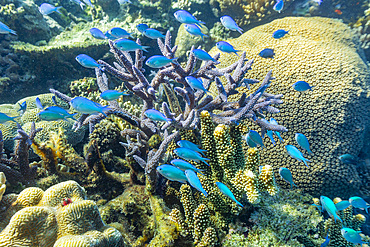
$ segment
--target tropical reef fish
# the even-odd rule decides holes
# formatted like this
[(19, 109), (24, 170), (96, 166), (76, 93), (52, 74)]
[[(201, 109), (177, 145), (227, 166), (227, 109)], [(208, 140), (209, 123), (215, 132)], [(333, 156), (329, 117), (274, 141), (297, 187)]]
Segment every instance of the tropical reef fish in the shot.
[(286, 150), (290, 156), (300, 161), (304, 162), (304, 164), (308, 167), (309, 167), (307, 163), (307, 161), (310, 162), (311, 162), (311, 161), (305, 158), (304, 157), (303, 155), (295, 146), (291, 145), (287, 145), (285, 146)]
[(73, 0), (71, 1), (79, 5), (81, 7), (82, 11), (85, 5), (85, 3), (84, 3), (79, 0)]
[(39, 110), (43, 110), (44, 108), (42, 105), (42, 104), (39, 98), (37, 97), (36, 96), (35, 102), (36, 106)]
[(367, 214), (368, 212), (368, 208), (370, 207), (370, 203), (369, 205), (363, 198), (357, 196), (349, 198), (349, 201), (350, 203), (353, 207), (361, 209), (366, 211)]
[(341, 233), (344, 238), (349, 242), (355, 244), (360, 244), (362, 247), (362, 243), (363, 244), (368, 242), (363, 242), (361, 236), (358, 234), (362, 232), (361, 231), (357, 231), (350, 228), (343, 227), (341, 230)]
[(22, 104), (18, 103), (20, 107), (21, 108), (17, 110), (20, 111), (22, 114), (26, 111), (27, 107), (27, 103), (25, 100), (24, 102), (20, 103)]
[(91, 28), (89, 31), (92, 36), (97, 39), (107, 39), (107, 38), (103, 32), (100, 29), (96, 28)]
[[(281, 142), (285, 142), (284, 141), (281, 136), (280, 132), (276, 131), (273, 131), (276, 136), (278, 136), (278, 137)], [(277, 125), (278, 125), (277, 121), (273, 118), (270, 118), (270, 124)]]
[(266, 48), (262, 50), (258, 55), (264, 58), (273, 58), (274, 54), (275, 56), (273, 49), (267, 48)]
[(78, 113), (72, 114), (68, 113), (66, 110), (60, 107), (56, 106), (51, 106), (42, 111), (37, 114), (40, 119), (46, 121), (55, 121), (60, 120), (62, 119), (67, 120), (67, 118), (72, 118), (70, 119), (77, 120), (73, 117)]
[(274, 10), (280, 13), (282, 10), (284, 6), (284, 4), (283, 0), (277, 0), (277, 1), (273, 7), (273, 11)]
[(308, 140), (305, 136), (306, 135), (304, 135), (300, 133), (296, 133), (295, 135), (295, 139), (300, 147), (304, 149), (310, 154), (312, 154), (312, 150), (311, 152), (310, 147)]
[(165, 38), (165, 35), (164, 35), (159, 31), (155, 29), (149, 28), (146, 29), (141, 32), (147, 37), (151, 39)]
[(341, 222), (342, 221), (340, 217), (337, 214), (337, 209), (333, 201), (329, 198), (325, 196), (321, 196), (320, 199), (321, 204), (323, 208), (323, 210), (326, 210), (330, 216), (333, 216), (335, 221), (335, 223), (338, 218)]
[(147, 29), (149, 28), (147, 24), (138, 24), (136, 27), (139, 32), (142, 33)]
[(186, 81), (194, 91), (196, 90), (200, 90), (206, 93), (207, 95), (208, 91), (204, 88), (202, 81), (199, 80), (199, 79), (192, 76), (189, 76), (185, 77), (185, 79)]
[(219, 189), (222, 193), (233, 201), (240, 206), (243, 207), (243, 205), (238, 201), (237, 201), (235, 197), (228, 187), (224, 184), (220, 182), (215, 182), (215, 183)]
[(108, 110), (110, 110), (109, 106), (103, 106), (99, 104), (84, 97), (75, 97), (70, 101), (70, 105), (77, 111), (84, 114), (96, 114), (101, 113), (105, 116), (107, 117), (107, 116), (104, 112)]
[(54, 12), (56, 12), (60, 14), (61, 14), (59, 10), (59, 9), (63, 7), (62, 6), (56, 7), (52, 5), (47, 3), (44, 3), (40, 5), (39, 9), (40, 13), (44, 15), (48, 15)]
[(90, 0), (83, 0), (84, 3), (92, 8), (94, 8), (94, 7)]
[(190, 149), (182, 147), (181, 147), (174, 150), (175, 154), (179, 156), (179, 157), (183, 159), (197, 161), (201, 161), (207, 165), (209, 164), (205, 161), (208, 160), (210, 159), (208, 159), (203, 157), (198, 153)]
[(346, 164), (353, 164), (357, 163), (357, 158), (354, 156), (350, 154), (344, 154), (340, 156), (339, 157), (340, 161), (341, 161)]
[(327, 247), (329, 244), (330, 240), (329, 236), (329, 232), (328, 231), (326, 238), (325, 236), (325, 241), (319, 246), (321, 247)]
[(122, 96), (126, 96), (130, 95), (125, 92), (120, 92), (116, 90), (107, 90), (103, 92), (100, 95), (101, 98), (105, 100), (110, 101), (115, 100), (121, 97)]
[(350, 202), (346, 200), (342, 200), (344, 201), (341, 201), (335, 204), (336, 207), (338, 211), (341, 211), (349, 207), (350, 206), (351, 206)]
[(179, 10), (175, 12), (174, 15), (176, 19), (177, 20), (182, 23), (187, 24), (195, 24), (201, 26), (201, 24), (205, 24), (205, 23), (196, 19), (193, 15), (188, 12), (184, 10)]
[(207, 52), (201, 49), (194, 49), (192, 52), (197, 59), (205, 61), (212, 61), (216, 63), (217, 64), (221, 63), (219, 62), (215, 59), (210, 56)]
[(272, 37), (276, 39), (279, 39), (283, 37), (287, 34), (288, 34), (289, 30), (287, 31), (286, 31), (282, 29), (280, 29), (276, 30), (273, 34)]
[(191, 186), (192, 186), (199, 191), (204, 194), (204, 195), (206, 198), (208, 194), (207, 193), (202, 186), (202, 185), (196, 173), (192, 170), (185, 170), (185, 174), (187, 178), (187, 179)]
[(209, 36), (202, 33), (200, 28), (197, 25), (193, 24), (185, 24), (184, 28), (185, 28), (186, 31), (192, 35), (197, 36), (201, 36), (201, 37), (204, 42), (204, 37), (208, 37)]
[(176, 58), (170, 59), (164, 56), (159, 55), (155, 55), (151, 57), (144, 63), (148, 66), (152, 68), (161, 68), (170, 65), (171, 63), (175, 63), (178, 58)]
[(319, 5), (321, 5), (321, 4), (323, 0), (312, 0), (315, 2)]
[(234, 53), (238, 56), (240, 56), (236, 53), (240, 51), (241, 50), (236, 50), (232, 45), (225, 41), (220, 41), (216, 43), (216, 46), (220, 51), (228, 53)]
[(293, 185), (297, 187), (293, 181), (293, 177), (290, 170), (287, 168), (281, 167), (279, 170), (279, 174), (282, 178), (283, 179), (287, 182), (290, 183), (291, 189), (293, 188)]
[(129, 4), (133, 3), (129, 0), (117, 0), (120, 5)]
[(273, 131), (269, 130), (268, 131), (267, 129), (266, 134), (272, 142), (275, 147), (275, 145), (276, 143), (273, 137)]
[(243, 29), (240, 28), (237, 24), (232, 17), (225, 15), (220, 18), (220, 20), (222, 24), (225, 28), (233, 31), (237, 31), (241, 34), (243, 33)]
[(107, 39), (112, 40), (116, 40), (117, 38), (113, 36), (112, 36), (107, 30), (104, 34)]
[(131, 34), (132, 33), (129, 33), (125, 30), (121, 28), (117, 27), (115, 27), (108, 30), (109, 31), (107, 32), (113, 36), (118, 39), (119, 38), (125, 38), (132, 37)]
[(2, 124), (8, 121), (12, 121), (15, 122), (17, 121), (13, 120), (19, 116), (14, 117), (10, 117), (8, 116), (4, 113), (1, 113), (0, 111), (0, 124)]
[(119, 39), (114, 42), (114, 45), (119, 49), (120, 49), (124, 51), (134, 51), (138, 49), (142, 50), (147, 52), (146, 48), (151, 48), (148, 46), (142, 46), (138, 44), (134, 41), (126, 39)]
[(261, 146), (262, 148), (265, 147), (263, 143), (263, 141), (261, 137), (258, 132), (253, 130), (249, 130), (248, 134), (249, 134), (250, 139), (255, 143)]
[(251, 148), (257, 147), (259, 145), (254, 142), (252, 140), (250, 137), (249, 131), (246, 135), (245, 139), (247, 143), (247, 145)]
[(181, 140), (177, 142), (177, 145), (181, 147), (187, 148), (197, 152), (201, 152), (199, 153), (203, 154), (203, 152), (207, 152), (207, 150), (200, 149), (197, 145), (187, 140)]
[(169, 122), (173, 120), (171, 119), (166, 117), (164, 114), (157, 110), (153, 109), (149, 109), (144, 112), (144, 114), (145, 116), (154, 121), (158, 121)]
[(15, 31), (11, 29), (6, 25), (4, 23), (0, 22), (0, 34), (10, 34), (17, 35)]
[(75, 58), (77, 62), (81, 65), (86, 68), (90, 68), (95, 69), (93, 68), (98, 68), (102, 70), (104, 69), (103, 65), (96, 63), (98, 62), (89, 56), (85, 54), (80, 54)]
[(194, 170), (192, 171), (197, 172), (203, 175), (201, 172), (202, 171), (204, 171), (197, 168), (193, 165), (188, 162), (185, 161), (180, 159), (175, 159), (170, 162), (173, 166), (174, 166), (184, 171), (187, 170)]
[(163, 176), (169, 180), (173, 181), (177, 181), (182, 183), (186, 183), (188, 180), (184, 172), (180, 169), (174, 166), (166, 164), (162, 165), (157, 167), (157, 171)]
[(303, 81), (298, 81), (292, 85), (293, 89), (295, 89), (297, 91), (302, 92), (307, 90), (311, 90), (312, 92), (312, 88), (307, 82)]

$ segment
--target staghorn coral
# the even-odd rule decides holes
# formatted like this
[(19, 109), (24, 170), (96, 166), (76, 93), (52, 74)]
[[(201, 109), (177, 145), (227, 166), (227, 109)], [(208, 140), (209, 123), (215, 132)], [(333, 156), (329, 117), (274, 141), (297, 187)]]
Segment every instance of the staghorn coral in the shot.
[[(247, 58), (254, 59), (253, 68), (247, 76), (261, 80), (268, 70), (273, 69), (276, 80), (265, 92), (272, 93), (280, 92), (284, 94), (284, 101), (276, 120), (288, 128), (290, 132), (282, 134), (285, 144), (278, 144), (274, 148), (269, 140), (265, 139), (265, 144), (267, 148), (261, 151), (261, 164), (271, 164), (276, 170), (280, 167), (290, 168), (297, 186), (314, 195), (335, 195), (348, 196), (358, 190), (361, 184), (355, 166), (340, 163), (338, 156), (347, 153), (357, 155), (362, 147), (365, 127), (369, 119), (368, 102), (369, 79), (367, 67), (357, 52), (358, 41), (347, 26), (336, 20), (316, 17), (312, 18), (297, 18), (291, 17), (277, 20), (265, 25), (252, 29), (237, 39), (228, 41), (236, 48), (247, 52)], [(293, 160), (284, 149), (284, 145), (289, 144), (295, 145), (294, 133), (303, 133), (308, 139), (314, 155), (305, 156), (312, 161), (309, 168)], [(300, 93), (292, 89), (292, 84), (299, 80), (307, 81), (314, 90)], [(275, 39), (271, 37), (271, 33), (280, 28), (290, 30), (289, 35), (281, 39)], [(262, 58), (257, 54), (265, 48), (272, 48), (276, 54), (273, 59)], [(220, 58), (221, 64), (231, 64), (238, 58), (233, 54), (222, 54)], [(285, 189), (289, 185), (281, 183), (281, 179), (277, 177), (277, 182)], [(242, 92), (249, 92), (247, 87), (236, 89)], [(251, 90), (256, 90), (256, 85), (250, 85)], [(209, 54), (215, 54), (216, 50), (212, 50)], [(241, 98), (240, 94), (232, 99)]]

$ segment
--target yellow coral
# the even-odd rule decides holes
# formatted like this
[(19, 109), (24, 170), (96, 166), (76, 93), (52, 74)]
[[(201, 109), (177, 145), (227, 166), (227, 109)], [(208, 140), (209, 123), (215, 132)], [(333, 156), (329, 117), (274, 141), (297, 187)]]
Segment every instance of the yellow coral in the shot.
[(257, 203), (258, 201), (259, 193), (257, 189), (258, 182), (257, 181), (257, 177), (252, 171), (248, 170), (239, 170), (236, 175), (231, 181), (231, 182), (238, 190), (242, 191), (246, 191), (247, 197), (249, 202), (252, 203)]
[(274, 177), (273, 170), (272, 166), (268, 165), (266, 165), (261, 167), (259, 177), (258, 179), (259, 183), (259, 187), (260, 191), (266, 191), (272, 196), (274, 196), (275, 195), (277, 191), (277, 186), (276, 188)]
[(0, 202), (2, 199), (2, 197), (5, 192), (6, 188), (6, 178), (4, 173), (2, 172), (0, 172)]

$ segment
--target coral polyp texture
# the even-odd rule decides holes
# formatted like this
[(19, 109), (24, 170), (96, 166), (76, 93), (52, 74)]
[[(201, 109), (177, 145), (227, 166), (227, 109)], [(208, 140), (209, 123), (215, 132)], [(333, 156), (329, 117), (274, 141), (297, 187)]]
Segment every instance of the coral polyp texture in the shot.
[[(227, 41), (238, 50), (245, 51), (248, 59), (255, 59), (252, 68), (248, 73), (246, 77), (262, 80), (267, 71), (272, 70), (275, 78), (266, 92), (271, 93), (282, 93), (284, 102), (279, 108), (280, 112), (275, 118), (279, 124), (285, 125), (289, 131), (281, 134), (285, 142), (274, 146), (266, 136), (263, 143), (267, 146), (261, 152), (261, 164), (271, 164), (276, 171), (281, 167), (289, 168), (293, 175), (294, 181), (299, 188), (314, 195), (319, 196), (323, 194), (347, 197), (359, 189), (361, 185), (358, 174), (354, 165), (341, 163), (338, 157), (347, 153), (357, 156), (363, 145), (366, 126), (369, 122), (369, 71), (361, 56), (357, 52), (358, 40), (352, 31), (344, 24), (337, 20), (316, 17), (312, 18), (300, 18), (290, 17), (272, 21), (271, 23), (254, 28), (238, 38)], [(308, 138), (313, 154), (311, 155), (302, 150), (305, 157), (312, 161), (308, 167), (289, 156), (284, 147), (288, 144), (298, 146), (294, 138), (295, 133), (302, 133)], [(313, 86), (312, 91), (299, 92), (294, 90), (292, 86), (296, 81), (305, 81)], [(233, 54), (222, 53), (220, 59), (222, 65), (231, 64), (239, 58)], [(275, 54), (273, 58), (264, 58), (257, 55), (265, 48), (273, 49)], [(279, 29), (290, 30), (288, 34), (280, 39), (273, 38), (272, 33)], [(288, 184), (277, 178), (280, 185), (284, 188), (288, 188)], [(245, 87), (236, 89), (240, 92), (251, 92)], [(252, 91), (256, 89), (256, 85), (249, 85)], [(214, 54), (219, 51), (213, 49), (209, 54)], [(230, 97), (235, 100), (241, 94)], [(268, 120), (271, 114), (266, 114)]]

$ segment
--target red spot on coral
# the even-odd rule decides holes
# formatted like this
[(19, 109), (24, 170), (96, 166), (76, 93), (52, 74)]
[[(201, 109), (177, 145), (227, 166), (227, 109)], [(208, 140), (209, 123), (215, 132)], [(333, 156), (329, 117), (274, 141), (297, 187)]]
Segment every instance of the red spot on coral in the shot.
[(70, 198), (66, 198), (62, 200), (62, 206), (65, 206), (73, 202), (72, 201)]

